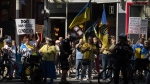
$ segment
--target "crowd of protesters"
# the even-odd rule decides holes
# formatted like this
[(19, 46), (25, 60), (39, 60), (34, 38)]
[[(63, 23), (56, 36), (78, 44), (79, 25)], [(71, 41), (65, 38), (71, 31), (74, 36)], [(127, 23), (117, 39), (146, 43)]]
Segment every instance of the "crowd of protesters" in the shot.
[[(126, 35), (122, 33), (118, 36), (119, 38), (118, 44), (117, 42), (116, 44), (115, 36), (110, 36), (108, 39), (108, 43), (107, 47), (103, 47), (103, 45), (101, 41), (96, 37), (88, 36), (85, 42), (82, 38), (80, 38), (76, 40), (75, 41), (71, 39), (71, 35), (69, 34), (68, 33), (67, 38), (59, 37), (59, 39), (55, 40), (55, 41), (49, 37), (45, 37), (43, 38), (41, 43), (40, 44), (40, 39), (37, 31), (36, 33), (37, 34), (33, 35), (24, 36), (21, 42), (21, 46), (15, 45), (15, 41), (11, 39), (11, 36), (6, 36), (4, 39), (4, 45), (1, 49), (7, 49), (11, 52), (7, 52), (10, 54), (12, 60), (17, 61), (15, 60), (19, 60), (16, 58), (20, 58), (20, 62), (22, 62), (23, 63), (25, 56), (32, 55), (36, 53), (37, 52), (42, 53), (43, 57), (42, 58), (42, 66), (44, 73), (44, 79), (42, 83), (47, 82), (47, 78), (50, 78), (50, 84), (53, 84), (53, 79), (57, 78), (56, 74), (61, 74), (61, 77), (60, 84), (71, 84), (71, 83), (67, 81), (67, 75), (69, 78), (72, 71), (73, 73), (73, 66), (75, 66), (76, 70), (75, 72), (76, 76), (75, 75), (75, 80), (79, 80), (79, 83), (82, 83), (84, 78), (87, 78), (89, 83), (91, 83), (92, 77), (92, 69), (95, 64), (96, 68), (96, 70), (99, 74), (100, 70), (100, 64), (104, 70), (107, 67), (112, 66), (112, 61), (111, 63), (112, 57), (115, 59), (114, 68), (115, 66), (114, 79), (114, 84), (118, 84), (119, 80), (119, 73), (121, 69), (122, 71), (124, 82), (124, 84), (128, 84), (126, 65), (129, 59), (144, 59), (149, 58), (150, 60), (150, 39), (146, 39), (142, 34), (136, 43), (134, 40), (128, 39)], [(14, 70), (12, 67), (9, 73), (9, 78), (12, 79)], [(148, 84), (150, 84), (150, 73), (147, 73), (146, 82)], [(106, 74), (104, 72), (103, 74), (103, 80), (105, 80), (105, 78)], [(80, 72), (80, 68), (82, 70), (81, 73), (81, 77), (79, 77)], [(86, 73), (88, 70), (88, 77), (86, 77)]]

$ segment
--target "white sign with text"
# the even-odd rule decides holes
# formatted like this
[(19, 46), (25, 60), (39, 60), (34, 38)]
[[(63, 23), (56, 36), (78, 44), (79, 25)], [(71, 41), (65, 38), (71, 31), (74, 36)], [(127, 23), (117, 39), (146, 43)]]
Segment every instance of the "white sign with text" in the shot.
[(129, 28), (128, 33), (131, 34), (140, 34), (141, 21), (141, 17), (130, 17), (129, 20)]
[(17, 33), (18, 35), (29, 34), (35, 34), (35, 19), (15, 19), (16, 23)]
[(140, 33), (143, 34), (147, 34), (148, 24), (148, 19), (143, 19), (141, 20), (141, 24)]

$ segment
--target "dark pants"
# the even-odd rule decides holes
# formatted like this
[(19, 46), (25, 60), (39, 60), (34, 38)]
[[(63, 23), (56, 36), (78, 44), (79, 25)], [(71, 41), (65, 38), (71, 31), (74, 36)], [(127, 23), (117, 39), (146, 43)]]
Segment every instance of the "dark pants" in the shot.
[(115, 84), (119, 84), (119, 77), (120, 69), (123, 76), (123, 84), (128, 84), (127, 73), (127, 65), (125, 64), (128, 64), (124, 61), (118, 60), (120, 61), (116, 61), (114, 67), (115, 65), (114, 76), (114, 82)]
[(148, 73), (146, 81), (146, 84), (150, 84), (150, 73)]
[[(102, 68), (105, 69), (107, 68), (105, 67), (110, 67), (111, 65), (111, 55), (106, 54), (102, 54)], [(105, 71), (103, 74), (103, 78), (105, 79), (106, 73)]]
[(100, 67), (99, 64), (99, 60), (100, 56), (98, 54), (96, 59), (95, 57), (95, 63), (97, 72), (99, 72)]

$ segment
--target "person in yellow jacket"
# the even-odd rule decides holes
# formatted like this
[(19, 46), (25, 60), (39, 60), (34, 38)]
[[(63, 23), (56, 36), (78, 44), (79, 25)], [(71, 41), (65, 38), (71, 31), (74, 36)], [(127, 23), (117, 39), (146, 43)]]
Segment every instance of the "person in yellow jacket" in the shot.
[(42, 66), (44, 74), (44, 81), (42, 82), (47, 82), (47, 78), (51, 78), (50, 83), (51, 84), (53, 84), (53, 79), (56, 79), (56, 71), (55, 66), (57, 59), (57, 54), (58, 56), (56, 49), (57, 48), (53, 45), (52, 44), (52, 39), (48, 38), (46, 38), (46, 43), (47, 44), (43, 45), (43, 47), (38, 51), (43, 54), (42, 61)]
[(81, 79), (79, 83), (82, 83), (83, 81), (83, 79), (86, 73), (87, 65), (88, 67), (88, 80), (89, 78), (88, 82), (91, 83), (91, 78), (92, 68), (95, 56), (96, 52), (97, 54), (97, 49), (95, 45), (93, 43), (93, 38), (92, 37), (88, 37), (88, 39), (86, 43), (85, 42), (81, 48), (82, 53), (83, 51), (83, 62), (85, 59), (89, 61), (90, 62), (86, 65), (82, 64), (82, 70), (81, 75)]

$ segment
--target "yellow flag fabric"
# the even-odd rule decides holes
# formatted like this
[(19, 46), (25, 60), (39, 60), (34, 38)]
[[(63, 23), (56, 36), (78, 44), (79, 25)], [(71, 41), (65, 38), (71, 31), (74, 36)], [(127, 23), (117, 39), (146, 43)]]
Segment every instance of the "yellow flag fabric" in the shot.
[(99, 35), (98, 36), (100, 40), (102, 43), (102, 48), (107, 48), (108, 46), (108, 38), (109, 34), (108, 36), (108, 30), (107, 25), (102, 25), (99, 29)]
[(73, 20), (70, 25), (69, 28), (71, 29), (75, 26), (79, 25), (85, 22), (90, 20), (90, 7), (89, 6), (90, 2), (88, 3), (87, 3), (85, 7), (81, 10)]
[(86, 37), (84, 33), (83, 36), (83, 41), (86, 42)]
[(101, 22), (99, 30), (99, 35), (98, 36), (102, 43), (102, 48), (107, 48), (108, 46), (108, 29), (106, 15), (105, 9), (104, 7), (102, 14)]
[(141, 48), (137, 48), (136, 47), (134, 56), (137, 58), (143, 58), (143, 56), (141, 56)]

